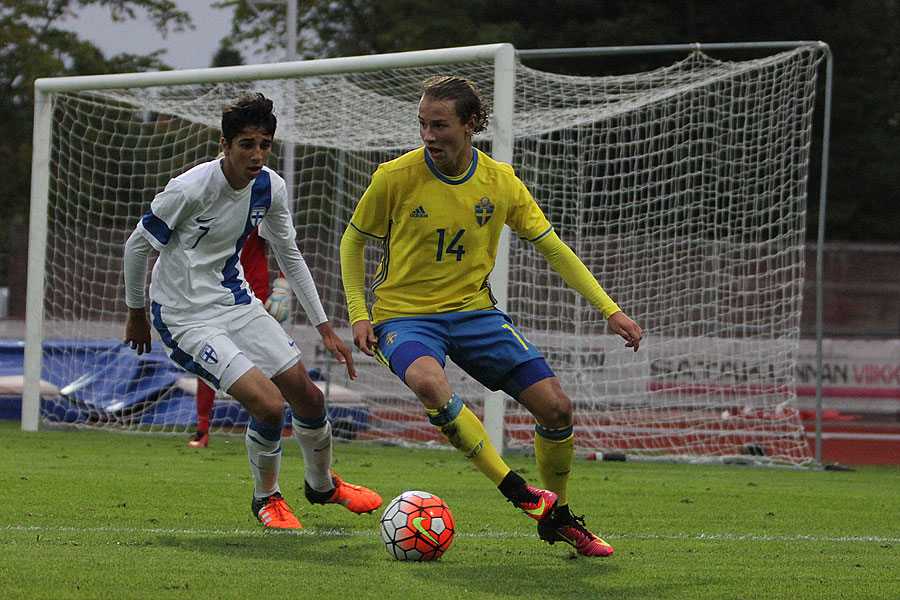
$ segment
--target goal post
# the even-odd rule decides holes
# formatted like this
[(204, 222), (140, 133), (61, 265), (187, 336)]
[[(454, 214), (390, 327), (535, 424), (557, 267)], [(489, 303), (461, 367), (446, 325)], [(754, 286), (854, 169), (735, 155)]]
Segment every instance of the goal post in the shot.
[[(474, 140), (476, 146), (515, 168), (553, 225), (625, 311), (645, 326), (646, 343), (634, 354), (609, 332), (600, 313), (567, 287), (532, 247), (505, 231), (491, 285), (518, 328), (542, 350), (576, 406), (577, 451), (700, 460), (747, 455), (764, 462), (809, 464), (811, 455), (794, 403), (807, 195), (817, 77), (828, 46), (814, 41), (756, 45), (766, 56), (731, 63), (710, 57), (705, 51), (748, 46), (723, 44), (609, 49), (612, 53), (682, 51), (686, 57), (666, 67), (628, 75), (569, 77), (525, 67), (519, 59), (540, 52), (577, 56), (603, 49), (517, 51), (510, 44), (183, 71), (38, 79), (36, 93), (23, 430), (55, 422), (141, 431), (190, 431), (194, 414), (193, 390), (157, 350), (139, 359), (120, 342), (125, 315), (121, 257), (123, 243), (155, 194), (170, 178), (216, 155), (222, 105), (242, 91), (259, 90), (274, 100), (280, 119), (270, 166), (292, 172), (298, 242), (338, 332), (349, 337), (337, 246), (354, 208), (378, 164), (421, 145), (414, 126), (420, 81), (448, 70), (473, 79), (494, 108), (490, 128)], [(317, 335), (298, 308), (285, 326), (304, 350), (304, 364), (319, 371), (332, 415), (348, 438), (443, 444), (409, 390), (384, 368), (358, 355), (359, 380), (351, 382), (319, 348)], [(487, 393), (451, 363), (446, 370), (452, 386), (483, 419), (494, 443), (513, 450), (530, 448), (534, 422), (520, 406), (501, 394)], [(223, 430), (242, 426), (240, 406), (222, 397), (214, 405), (213, 426)], [(366, 247), (368, 276), (380, 261), (380, 249)]]
[[(506, 45), (499, 50), (495, 63), (492, 126), (493, 130), (492, 145), (492, 154), (494, 159), (509, 164), (513, 164), (514, 140), (514, 127), (513, 122), (515, 99), (515, 59), (512, 45)], [(504, 392), (485, 390), (483, 394), (483, 420), (486, 431), (498, 452), (502, 454), (504, 450), (505, 400)], [(504, 227), (498, 245), (497, 256), (494, 269), (490, 275), (491, 287), (499, 308), (504, 311), (508, 309), (508, 291), (510, 236), (509, 227)]]
[(40, 384), (42, 357), (43, 310), (32, 308), (32, 302), (42, 307), (44, 284), (45, 245), (47, 238), (47, 212), (50, 174), (49, 170), (52, 126), (51, 95), (36, 88), (33, 133), (33, 148), (27, 277), (26, 288), (26, 311), (22, 410), (21, 425), (23, 430), (37, 431), (40, 418)]

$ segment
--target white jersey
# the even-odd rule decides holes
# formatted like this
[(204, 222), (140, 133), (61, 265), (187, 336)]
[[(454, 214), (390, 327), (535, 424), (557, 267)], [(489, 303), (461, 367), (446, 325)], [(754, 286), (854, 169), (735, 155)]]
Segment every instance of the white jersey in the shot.
[[(255, 227), (259, 227), (259, 235), (269, 241), (281, 267), (314, 325), (324, 322), (326, 318), (310, 275), (295, 242), (296, 233), (288, 205), (285, 181), (276, 173), (265, 166), (251, 184), (240, 190), (234, 190), (225, 178), (219, 159), (201, 164), (170, 180), (164, 190), (157, 194), (136, 230), (159, 254), (153, 268), (149, 293), (151, 301), (174, 311), (220, 312), (222, 308), (257, 301), (245, 279), (239, 256), (245, 241)], [(129, 298), (128, 305), (138, 304), (138, 299)]]

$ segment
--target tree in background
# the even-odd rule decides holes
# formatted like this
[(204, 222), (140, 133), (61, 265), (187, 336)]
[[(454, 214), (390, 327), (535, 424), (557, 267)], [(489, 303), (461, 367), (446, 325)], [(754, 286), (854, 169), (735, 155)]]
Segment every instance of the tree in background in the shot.
[[(77, 34), (57, 27), (62, 21), (76, 13), (78, 8), (90, 5), (106, 6), (116, 20), (144, 19), (155, 25), (160, 32), (179, 31), (191, 26), (189, 14), (180, 11), (171, 0), (0, 0), (0, 159), (0, 276), (3, 284), (14, 281), (24, 281), (25, 255), (24, 243), (30, 199), (30, 182), (34, 101), (34, 79), (45, 77), (158, 70), (168, 68), (159, 58), (160, 51), (144, 56), (123, 53), (107, 58), (94, 44), (78, 39)], [(24, 314), (24, 294), (15, 290), (10, 295), (10, 315)], [(21, 253), (11, 260), (9, 252)]]
[[(298, 0), (298, 57), (305, 58), (348, 56), (510, 41), (519, 49), (540, 48), (795, 40), (823, 40), (831, 46), (834, 57), (834, 89), (826, 238), (832, 240), (900, 242), (900, 103), (900, 50), (895, 33), (900, 29), (900, 3), (896, 0), (671, 0), (458, 0), (450, 4), (420, 0)], [(219, 4), (236, 8), (231, 35), (236, 42), (244, 41), (279, 60), (283, 53), (285, 7), (262, 2), (252, 7), (245, 0), (224, 0)], [(601, 75), (647, 70), (682, 59), (683, 55), (627, 56), (560, 61), (543, 61), (528, 65), (550, 71), (584, 75)], [(814, 151), (814, 172), (811, 177), (808, 235), (815, 239), (818, 216), (818, 152)], [(715, 55), (724, 60), (750, 58), (745, 52)]]
[(236, 66), (243, 65), (243, 58), (239, 50), (235, 49), (226, 42), (223, 42), (218, 49), (215, 55), (214, 55), (210, 66), (215, 67)]

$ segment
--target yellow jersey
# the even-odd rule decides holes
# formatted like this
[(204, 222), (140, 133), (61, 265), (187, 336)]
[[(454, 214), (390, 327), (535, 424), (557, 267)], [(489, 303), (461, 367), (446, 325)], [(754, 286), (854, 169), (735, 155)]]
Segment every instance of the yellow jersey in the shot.
[(372, 285), (376, 297), (372, 310), (372, 319), (375, 323), (392, 318), (491, 308), (495, 304), (487, 279), (495, 263), (499, 239), (504, 225), (509, 225), (518, 236), (534, 243), (554, 230), (511, 166), (496, 161), (474, 148), (472, 164), (459, 178), (449, 178), (437, 170), (423, 147), (378, 166), (351, 219), (350, 227), (383, 244), (383, 256)]

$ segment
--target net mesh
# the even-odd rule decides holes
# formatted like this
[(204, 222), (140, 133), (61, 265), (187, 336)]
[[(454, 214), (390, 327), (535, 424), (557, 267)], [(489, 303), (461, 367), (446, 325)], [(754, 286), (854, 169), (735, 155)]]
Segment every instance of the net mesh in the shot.
[[(642, 324), (646, 338), (637, 354), (607, 331), (601, 314), (567, 287), (529, 244), (512, 239), (507, 309), (516, 324), (544, 353), (575, 405), (577, 451), (622, 451), (635, 455), (698, 458), (749, 455), (800, 465), (812, 458), (793, 403), (803, 275), (803, 248), (813, 112), (820, 48), (804, 47), (759, 59), (734, 62), (718, 61), (698, 51), (666, 68), (623, 76), (568, 77), (516, 65), (513, 165), (556, 229), (622, 308)], [(293, 193), (298, 242), (336, 329), (350, 339), (340, 275), (339, 240), (377, 165), (421, 144), (415, 123), (420, 81), (448, 67), (422, 67), (265, 81), (74, 92), (54, 94), (44, 319), (44, 377), (60, 390), (42, 398), (42, 419), (150, 431), (189, 431), (194, 424), (193, 382), (173, 370), (159, 349), (139, 362), (120, 343), (126, 313), (122, 269), (122, 246), (154, 196), (170, 178), (217, 154), (222, 106), (244, 90), (260, 91), (274, 100), (280, 122), (270, 166), (284, 174), (287, 144), (293, 151)], [(359, 378), (352, 383), (317, 344), (318, 338), (296, 303), (287, 327), (304, 349), (304, 363), (321, 371), (336, 428), (354, 438), (443, 443), (410, 391), (385, 369), (359, 354)], [(511, 399), (506, 399), (505, 446), (530, 448), (534, 419)], [(484, 390), (451, 363), (446, 372), (457, 393), (480, 415)], [(452, 71), (475, 80), (488, 102), (493, 96), (493, 63), (454, 64)], [(247, 414), (224, 396), (214, 407), (212, 428), (240, 427)], [(370, 243), (366, 251), (368, 274), (373, 275), (381, 249)], [(491, 127), (475, 144), (490, 154)]]

